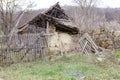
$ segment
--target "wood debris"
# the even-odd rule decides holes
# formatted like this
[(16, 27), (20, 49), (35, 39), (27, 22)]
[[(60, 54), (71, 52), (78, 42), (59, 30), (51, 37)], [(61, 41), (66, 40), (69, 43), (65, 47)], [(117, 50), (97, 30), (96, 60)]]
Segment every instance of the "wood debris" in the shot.
[(100, 54), (100, 47), (98, 47), (92, 39), (90, 35), (87, 33), (86, 33), (80, 38), (79, 43), (82, 49), (82, 52), (88, 55), (91, 53), (93, 53), (93, 52), (97, 54)]

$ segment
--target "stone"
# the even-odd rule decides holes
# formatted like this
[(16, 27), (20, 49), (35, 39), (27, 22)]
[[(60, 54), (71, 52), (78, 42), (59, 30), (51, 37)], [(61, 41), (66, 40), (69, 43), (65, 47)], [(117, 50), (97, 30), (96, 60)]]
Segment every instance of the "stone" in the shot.
[(97, 61), (102, 62), (104, 61), (104, 58), (99, 57), (95, 59), (97, 59)]

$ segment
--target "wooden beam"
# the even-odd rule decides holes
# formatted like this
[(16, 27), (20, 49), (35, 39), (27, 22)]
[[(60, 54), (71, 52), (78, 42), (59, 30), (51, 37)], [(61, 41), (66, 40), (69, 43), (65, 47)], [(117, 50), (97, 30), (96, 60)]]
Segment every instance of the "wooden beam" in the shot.
[(56, 9), (62, 12), (64, 12), (64, 10), (62, 9), (56, 8), (58, 7), (53, 7)]

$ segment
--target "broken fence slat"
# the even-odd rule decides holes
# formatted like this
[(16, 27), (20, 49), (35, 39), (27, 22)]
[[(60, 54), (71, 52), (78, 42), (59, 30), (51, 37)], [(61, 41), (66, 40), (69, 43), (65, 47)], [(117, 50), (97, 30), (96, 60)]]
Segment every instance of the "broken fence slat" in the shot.
[(86, 38), (91, 42), (94, 47), (98, 49), (98, 47), (89, 35), (86, 33)]
[(89, 55), (88, 51), (85, 47), (84, 49), (84, 41), (82, 39), (80, 43), (82, 50), (83, 48), (83, 52), (88, 55)]
[[(89, 54), (90, 51), (91, 53), (90, 46), (92, 50), (92, 47), (94, 49), (96, 54), (99, 54), (98, 48), (99, 50), (99, 48), (92, 39), (91, 36), (90, 37), (88, 33), (85, 33), (80, 39), (79, 41), (80, 45), (83, 50), (82, 52), (86, 53), (84, 54)], [(88, 44), (89, 42), (89, 46)]]
[(83, 53), (85, 49), (88, 42), (86, 41), (84, 46), (83, 47), (82, 53)]

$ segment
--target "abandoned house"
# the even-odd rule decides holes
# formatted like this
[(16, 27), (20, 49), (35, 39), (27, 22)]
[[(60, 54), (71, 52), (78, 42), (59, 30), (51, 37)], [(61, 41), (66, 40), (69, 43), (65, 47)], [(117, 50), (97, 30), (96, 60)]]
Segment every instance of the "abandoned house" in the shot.
[(43, 12), (42, 12), (38, 15), (23, 25), (19, 27), (17, 33), (23, 35), (21, 34), (32, 33), (40, 33), (44, 31), (47, 36), (50, 36), (48, 37), (49, 39), (49, 46), (51, 50), (59, 50), (57, 49), (62, 48), (66, 50), (69, 50), (71, 46), (73, 43), (73, 39), (72, 35), (73, 36), (79, 33), (79, 32), (78, 28), (74, 25), (73, 24), (69, 17), (67, 16), (69, 15), (66, 15), (64, 10), (60, 7), (59, 3), (56, 3), (56, 4), (52, 6), (47, 10), (46, 10)]

